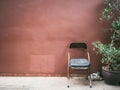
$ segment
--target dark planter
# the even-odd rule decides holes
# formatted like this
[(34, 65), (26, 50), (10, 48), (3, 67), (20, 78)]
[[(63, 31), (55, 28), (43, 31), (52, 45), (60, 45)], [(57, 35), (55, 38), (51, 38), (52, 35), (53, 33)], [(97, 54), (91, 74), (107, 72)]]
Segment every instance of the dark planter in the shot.
[(120, 85), (120, 71), (111, 71), (104, 67), (102, 68), (102, 72), (104, 80), (107, 84), (114, 85)]

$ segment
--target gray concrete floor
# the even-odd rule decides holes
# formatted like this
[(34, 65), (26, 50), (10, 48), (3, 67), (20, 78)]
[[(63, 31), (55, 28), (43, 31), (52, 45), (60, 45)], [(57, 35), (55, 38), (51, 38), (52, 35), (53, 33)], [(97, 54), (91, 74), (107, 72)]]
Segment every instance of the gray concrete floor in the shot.
[[(113, 86), (105, 84), (104, 81), (94, 81), (93, 83), (93, 87), (91, 88), (89, 88), (89, 81), (85, 79), (75, 78), (73, 78), (68, 81), (69, 80), (65, 77), (0, 77), (0, 90), (120, 90), (120, 86)], [(70, 86), (70, 88), (67, 88), (68, 83)]]

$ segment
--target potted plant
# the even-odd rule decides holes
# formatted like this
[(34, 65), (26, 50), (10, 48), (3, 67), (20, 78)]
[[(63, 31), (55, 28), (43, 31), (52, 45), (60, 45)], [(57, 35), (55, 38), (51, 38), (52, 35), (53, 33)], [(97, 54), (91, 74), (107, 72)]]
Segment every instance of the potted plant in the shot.
[(110, 42), (106, 44), (105, 44), (100, 41), (98, 41), (94, 43), (93, 44), (97, 53), (100, 54), (101, 54), (102, 58), (101, 61), (103, 64), (102, 72), (103, 76), (104, 79), (106, 83), (114, 85), (120, 85), (120, 0), (105, 0), (104, 2), (104, 6), (105, 5), (103, 9), (102, 14), (101, 20), (106, 22), (109, 26), (107, 29), (109, 31), (110, 35)]

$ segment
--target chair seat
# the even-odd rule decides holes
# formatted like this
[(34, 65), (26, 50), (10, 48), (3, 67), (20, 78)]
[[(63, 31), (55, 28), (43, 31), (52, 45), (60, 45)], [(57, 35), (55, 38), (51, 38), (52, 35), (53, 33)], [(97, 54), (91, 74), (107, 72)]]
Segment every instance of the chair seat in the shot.
[(69, 64), (71, 68), (72, 67), (89, 67), (90, 66), (90, 62), (86, 59), (76, 58), (78, 59), (71, 59)]

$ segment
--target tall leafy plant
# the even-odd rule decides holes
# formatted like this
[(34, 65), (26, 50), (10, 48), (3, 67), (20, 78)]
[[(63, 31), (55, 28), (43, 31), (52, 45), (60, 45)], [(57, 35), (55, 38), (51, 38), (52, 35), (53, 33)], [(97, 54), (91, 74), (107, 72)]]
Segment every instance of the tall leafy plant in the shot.
[(110, 33), (110, 39), (111, 39), (110, 43), (106, 44), (104, 44), (99, 41), (98, 41), (94, 43), (93, 44), (96, 49), (95, 50), (97, 49), (97, 53), (101, 54), (102, 56), (102, 63), (107, 64), (108, 68), (111, 70), (113, 70), (120, 71), (120, 45), (119, 47), (120, 41), (120, 0), (106, 0), (104, 1), (104, 5), (105, 5), (103, 9), (102, 14), (101, 20), (107, 22), (109, 25), (108, 29), (107, 29)]

